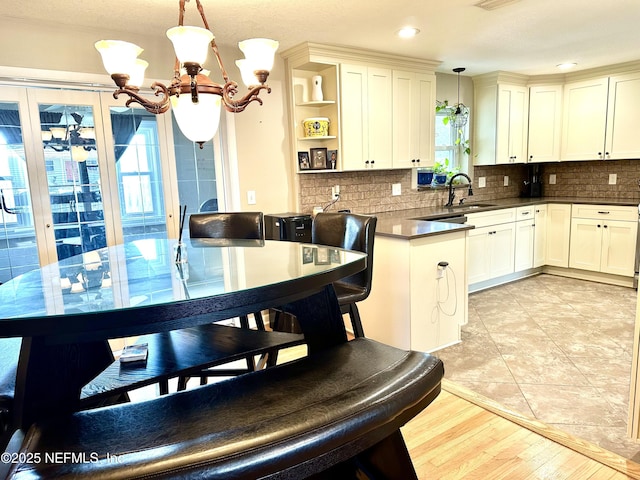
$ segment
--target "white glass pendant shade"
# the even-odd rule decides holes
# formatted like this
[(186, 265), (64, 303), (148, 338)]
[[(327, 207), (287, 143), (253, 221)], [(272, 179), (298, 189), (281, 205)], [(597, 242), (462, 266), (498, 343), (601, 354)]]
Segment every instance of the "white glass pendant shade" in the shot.
[(93, 127), (81, 127), (79, 131), (79, 136), (84, 139), (88, 139), (95, 140), (96, 136), (95, 131)]
[(135, 67), (135, 63), (138, 55), (144, 50), (134, 44), (128, 42), (113, 40), (102, 40), (95, 43), (95, 47), (101, 55), (104, 66), (107, 71), (110, 75), (117, 74), (126, 74), (131, 75)]
[(71, 156), (74, 161), (80, 163), (84, 162), (88, 159), (89, 152), (86, 150), (81, 146), (76, 145), (71, 147)]
[(210, 43), (215, 36), (209, 30), (200, 27), (186, 26), (178, 26), (169, 29), (166, 34), (173, 44), (176, 55), (181, 64), (188, 63), (196, 63), (202, 66), (206, 59)]
[(42, 132), (41, 130), (41, 135), (42, 141), (48, 142), (49, 140), (50, 142), (53, 136), (50, 130), (44, 130)]
[(149, 63), (144, 60), (140, 59), (136, 59), (133, 70), (131, 71), (130, 76), (128, 83), (130, 86), (139, 87), (143, 85), (144, 81), (144, 77), (146, 69)]
[(190, 95), (184, 93), (178, 97), (172, 95), (171, 100), (172, 108), (178, 125), (183, 134), (190, 140), (194, 142), (205, 142), (211, 140), (216, 133), (219, 125), (221, 108), (221, 98), (219, 95), (199, 93), (199, 103), (193, 103)]
[(246, 59), (240, 59), (235, 61), (236, 64), (240, 71), (242, 80), (245, 86), (249, 87), (259, 85), (259, 82), (254, 73), (254, 71), (251, 66)]
[(258, 38), (254, 39), (250, 39), (239, 42), (239, 47), (245, 55), (247, 62), (253, 71), (262, 70), (271, 71), (273, 67), (275, 53), (279, 46), (279, 42), (269, 39)]
[(59, 139), (65, 139), (66, 137), (66, 128), (64, 127), (51, 127), (50, 130), (52, 137)]

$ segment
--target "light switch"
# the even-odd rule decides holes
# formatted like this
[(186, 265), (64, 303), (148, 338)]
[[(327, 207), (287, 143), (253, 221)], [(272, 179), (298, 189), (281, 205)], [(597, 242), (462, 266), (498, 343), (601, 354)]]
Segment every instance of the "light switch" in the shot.
[(396, 196), (401, 195), (401, 184), (399, 183), (394, 183), (396, 184), (392, 184), (392, 196)]
[(252, 190), (251, 190), (247, 192), (247, 202), (249, 205), (253, 205), (256, 204), (256, 192)]
[(550, 174), (549, 177), (549, 184), (554, 185), (552, 184), (556, 184), (556, 174)]
[(609, 185), (615, 185), (617, 182), (617, 174), (613, 173), (611, 174), (609, 174)]
[(486, 177), (479, 177), (478, 180), (478, 187), (481, 188), (485, 188), (486, 186)]
[(503, 180), (503, 184), (505, 187), (509, 185), (509, 178), (508, 176), (504, 176)]

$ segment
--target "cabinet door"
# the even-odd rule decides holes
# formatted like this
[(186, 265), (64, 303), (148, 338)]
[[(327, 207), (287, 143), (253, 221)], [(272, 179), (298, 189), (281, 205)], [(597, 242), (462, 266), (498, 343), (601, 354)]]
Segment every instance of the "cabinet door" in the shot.
[(468, 245), (467, 263), (468, 277), (468, 282), (470, 285), (490, 278), (490, 266), (489, 243), (490, 237), (489, 232), (492, 231), (492, 227), (482, 227), (468, 231), (467, 245)]
[(609, 81), (609, 94), (607, 118), (607, 127), (605, 152), (606, 158), (619, 159), (640, 158), (640, 135), (638, 135), (638, 125), (640, 125), (640, 87), (640, 71), (635, 73), (611, 77)]
[(393, 70), (393, 166), (397, 168), (409, 168), (417, 166), (416, 161), (415, 147), (413, 130), (414, 128), (413, 106), (415, 83), (415, 73)]
[(569, 253), (571, 225), (571, 205), (567, 204), (547, 204), (546, 241), (546, 265), (568, 268), (569, 264)]
[(368, 159), (370, 168), (390, 168), (392, 164), (393, 150), (392, 140), (393, 134), (392, 124), (393, 118), (392, 73), (390, 69), (373, 68), (369, 67), (368, 72), (367, 84), (368, 96), (368, 143)]
[(631, 277), (634, 275), (634, 267), (638, 222), (614, 221), (608, 221), (603, 225), (602, 238), (602, 243), (601, 272), (620, 275)]
[(496, 157), (496, 163), (500, 164), (509, 163), (526, 163), (526, 158), (528, 113), (527, 110), (528, 106), (527, 91), (525, 87), (504, 85), (499, 85), (498, 90), (497, 144)]
[(528, 135), (528, 162), (539, 162), (558, 161), (560, 157), (560, 146), (562, 115), (562, 85), (551, 85), (547, 86), (534, 86), (529, 88), (529, 112)]
[(414, 114), (413, 112), (414, 123), (412, 126), (412, 135), (415, 140), (415, 155), (420, 165), (425, 166), (433, 165), (435, 160), (434, 154), (435, 138), (435, 115), (436, 81), (435, 75), (417, 74), (414, 92), (415, 92), (413, 104)]
[(547, 205), (537, 205), (534, 210), (534, 246), (533, 267), (540, 267), (546, 264), (546, 253), (547, 231)]
[(588, 160), (604, 158), (604, 150), (607, 113), (608, 78), (600, 78), (587, 81), (566, 84), (564, 88), (562, 140), (561, 155), (561, 160)]
[(368, 137), (366, 133), (368, 129), (367, 86), (367, 68), (362, 66), (342, 64), (340, 70), (341, 148), (343, 170), (356, 170), (363, 169), (368, 155)]
[(577, 218), (573, 218), (571, 222), (571, 229), (570, 252), (569, 267), (594, 271), (600, 271), (603, 230), (603, 223), (601, 220)]
[(534, 241), (535, 221), (533, 219), (516, 222), (514, 264), (514, 270), (516, 272), (528, 269), (533, 268), (534, 264)]
[(491, 278), (509, 274), (514, 272), (515, 222), (506, 224), (498, 225), (491, 227), (489, 249), (489, 255), (491, 259)]

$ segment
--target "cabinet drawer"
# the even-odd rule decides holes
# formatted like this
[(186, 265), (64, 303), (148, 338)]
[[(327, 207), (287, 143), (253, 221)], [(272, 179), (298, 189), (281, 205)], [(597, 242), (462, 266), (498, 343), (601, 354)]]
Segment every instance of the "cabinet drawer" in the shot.
[(573, 204), (572, 209), (572, 218), (584, 218), (606, 220), (637, 221), (638, 219), (638, 207), (622, 206), (600, 205), (595, 205)]
[(531, 206), (516, 207), (516, 221), (526, 220), (534, 218), (535, 206), (531, 205)]
[(474, 213), (466, 215), (468, 219), (466, 223), (473, 225), (477, 228), (491, 225), (495, 225), (512, 222), (516, 221), (516, 208), (508, 208), (510, 209), (505, 209), (483, 212)]

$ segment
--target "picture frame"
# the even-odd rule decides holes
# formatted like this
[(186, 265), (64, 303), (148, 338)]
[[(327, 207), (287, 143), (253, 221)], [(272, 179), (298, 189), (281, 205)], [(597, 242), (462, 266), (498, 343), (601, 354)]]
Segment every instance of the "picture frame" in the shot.
[(309, 154), (309, 152), (303, 151), (299, 152), (298, 153), (298, 157), (299, 169), (302, 170), (307, 170), (311, 168), (311, 164)]
[(311, 169), (317, 170), (320, 169), (327, 169), (327, 148), (323, 147), (324, 148), (311, 148), (310, 151)]
[(323, 248), (319, 247), (314, 250), (314, 265), (327, 265), (331, 263), (329, 248), (321, 247)]
[(335, 249), (331, 249), (329, 253), (330, 253), (330, 260), (331, 264), (341, 264), (340, 254), (339, 250)]
[(336, 150), (328, 150), (327, 159), (327, 169), (335, 170), (337, 167), (338, 151)]
[(308, 264), (313, 262), (314, 254), (314, 249), (311, 247), (303, 247), (302, 250), (302, 260), (303, 264)]

